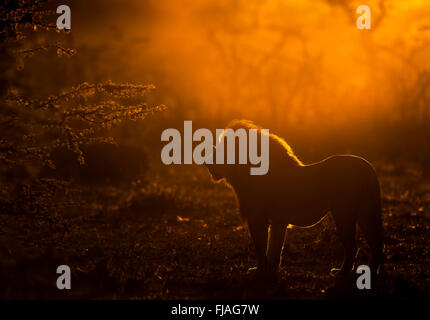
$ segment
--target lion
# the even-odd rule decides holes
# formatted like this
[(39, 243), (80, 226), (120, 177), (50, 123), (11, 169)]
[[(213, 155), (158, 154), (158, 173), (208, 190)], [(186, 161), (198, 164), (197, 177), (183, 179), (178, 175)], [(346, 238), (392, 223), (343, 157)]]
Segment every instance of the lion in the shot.
[[(380, 185), (375, 170), (369, 162), (360, 157), (352, 155), (334, 155), (316, 163), (304, 164), (297, 158), (292, 149), (281, 137), (269, 133), (269, 172), (265, 175), (249, 175), (249, 165), (213, 164), (206, 164), (214, 182), (224, 181), (235, 193), (241, 215), (247, 222), (256, 251), (257, 267), (249, 269), (265, 275), (278, 275), (280, 262), (287, 226), (302, 227), (315, 226), (331, 213), (335, 221), (337, 233), (344, 249), (343, 263), (336, 275), (337, 279), (349, 276), (354, 267), (357, 248), (355, 236), (357, 224), (361, 230), (370, 248), (371, 257), (369, 266), (373, 274), (383, 266), (383, 252)], [(249, 121), (235, 120), (226, 127), (235, 130), (242, 128), (247, 129), (256, 129), (262, 135), (261, 128)]]

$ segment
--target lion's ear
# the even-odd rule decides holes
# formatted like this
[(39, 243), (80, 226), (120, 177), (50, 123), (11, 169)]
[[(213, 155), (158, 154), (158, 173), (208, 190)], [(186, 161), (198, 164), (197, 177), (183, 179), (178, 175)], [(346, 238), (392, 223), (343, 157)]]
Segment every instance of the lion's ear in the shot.
[(205, 162), (203, 162), (204, 165), (209, 168), (209, 166), (213, 166), (216, 162), (216, 148), (213, 144), (212, 148), (213, 146), (212, 151), (212, 153), (209, 158), (212, 159), (212, 164), (208, 164)]
[(205, 164), (214, 182), (218, 182), (224, 178), (219, 171), (219, 165), (213, 164)]
[(212, 156), (213, 164), (209, 164), (205, 163), (205, 165), (207, 168), (212, 178), (215, 182), (219, 182), (224, 178), (225, 178), (221, 171), (222, 171), (222, 165), (220, 165), (216, 164), (216, 147), (217, 146), (213, 145), (212, 152), (213, 152)]
[(212, 150), (208, 152), (211, 152), (211, 154), (209, 154), (209, 159), (212, 159), (212, 164), (208, 164), (205, 162), (202, 163), (206, 166), (211, 166), (215, 164), (216, 164), (216, 148), (213, 144), (212, 146)]

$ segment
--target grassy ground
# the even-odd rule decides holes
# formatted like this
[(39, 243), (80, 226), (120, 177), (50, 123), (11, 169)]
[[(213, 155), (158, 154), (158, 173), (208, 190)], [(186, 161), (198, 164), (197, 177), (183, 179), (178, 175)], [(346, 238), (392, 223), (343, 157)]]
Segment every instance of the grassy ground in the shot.
[[(288, 229), (281, 270), (281, 284), (273, 288), (258, 286), (245, 272), (256, 263), (246, 226), (239, 216), (232, 192), (222, 184), (212, 184), (205, 169), (192, 166), (166, 167), (150, 179), (150, 184), (139, 184), (131, 188), (87, 187), (78, 190), (56, 191), (55, 199), (43, 213), (0, 214), (0, 298), (165, 299), (257, 298), (282, 299), (319, 299), (327, 297), (327, 291), (334, 284), (329, 269), (341, 265), (342, 249), (336, 238), (333, 222), (330, 218), (312, 229)], [(386, 267), (388, 275), (381, 295), (394, 298), (413, 297), (430, 293), (429, 223), (430, 195), (430, 182), (422, 178), (419, 168), (377, 162), (377, 170), (381, 180), (383, 196)], [(68, 264), (72, 270), (72, 291), (60, 291), (56, 289), (56, 266)], [(361, 263), (367, 263), (367, 248), (358, 234), (361, 247), (358, 257)]]

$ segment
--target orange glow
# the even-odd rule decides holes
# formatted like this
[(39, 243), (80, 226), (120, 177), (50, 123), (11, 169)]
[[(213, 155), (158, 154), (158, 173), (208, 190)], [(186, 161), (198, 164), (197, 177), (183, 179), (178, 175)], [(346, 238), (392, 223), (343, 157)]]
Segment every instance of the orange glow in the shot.
[[(112, 22), (121, 32), (121, 36), (108, 39), (99, 37), (99, 32), (75, 31), (77, 41), (100, 41), (106, 46), (119, 48), (110, 56), (106, 55), (102, 68), (109, 69), (112, 64), (118, 66), (110, 74), (116, 74), (122, 79), (153, 82), (164, 94), (169, 93), (172, 99), (162, 98), (171, 110), (184, 109), (184, 116), (188, 119), (208, 121), (216, 120), (219, 127), (234, 118), (252, 119), (263, 125), (293, 134), (308, 129), (316, 134), (339, 130), (342, 126), (355, 130), (379, 121), (398, 121), (403, 103), (419, 83), (419, 74), (429, 67), (430, 31), (430, 4), (426, 1), (365, 1), (372, 9), (372, 30), (357, 30), (355, 9), (364, 1), (310, 1), (280, 0), (250, 1), (188, 0), (179, 2), (166, 1), (136, 2), (133, 12)], [(114, 26), (107, 25), (106, 30), (116, 30)], [(123, 56), (118, 62), (118, 49)]]

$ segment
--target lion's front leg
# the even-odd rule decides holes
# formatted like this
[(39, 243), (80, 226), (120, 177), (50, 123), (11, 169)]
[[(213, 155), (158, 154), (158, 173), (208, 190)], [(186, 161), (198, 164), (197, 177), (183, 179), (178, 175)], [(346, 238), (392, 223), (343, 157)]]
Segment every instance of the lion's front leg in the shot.
[(270, 273), (276, 275), (278, 271), (283, 246), (285, 238), (286, 228), (283, 224), (277, 223), (272, 222), (270, 230), (269, 242), (268, 246), (267, 259), (267, 268)]
[[(258, 273), (264, 272), (267, 267), (267, 263), (266, 252), (267, 246), (268, 228), (268, 224), (266, 219), (262, 218), (250, 217), (252, 218), (248, 218), (248, 224), (250, 232), (254, 245), (256, 252), (257, 259), (258, 263), (257, 268)], [(251, 268), (250, 271), (255, 270), (255, 268)]]

